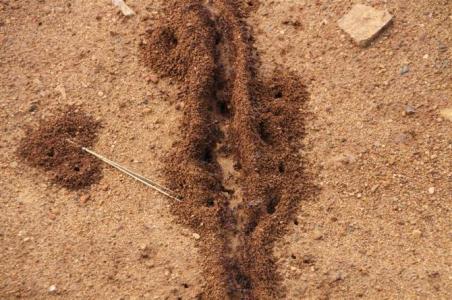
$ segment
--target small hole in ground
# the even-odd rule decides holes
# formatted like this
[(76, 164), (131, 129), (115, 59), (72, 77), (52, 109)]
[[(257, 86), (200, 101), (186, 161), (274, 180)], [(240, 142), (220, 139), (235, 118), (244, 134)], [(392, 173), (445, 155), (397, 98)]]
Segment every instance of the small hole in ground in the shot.
[(206, 162), (207, 163), (211, 163), (213, 160), (213, 155), (212, 150), (208, 147), (206, 147), (203, 152), (201, 157), (202, 161)]
[(292, 254), (291, 257), (292, 259), (296, 259), (296, 255)]
[(273, 94), (274, 98), (277, 99), (282, 98), (283, 96), (283, 94), (281, 90), (275, 90)]
[(276, 209), (277, 204), (278, 206), (279, 201), (279, 197), (272, 195), (269, 199), (267, 203), (267, 213), (270, 214), (271, 214), (275, 213)]
[(160, 35), (161, 39), (164, 45), (167, 50), (170, 50), (177, 46), (178, 42), (174, 30), (170, 28), (166, 28), (164, 29), (163, 29)]
[(271, 135), (268, 129), (268, 126), (264, 121), (260, 121), (258, 125), (258, 133), (261, 139), (266, 143), (270, 143), (271, 141)]
[(206, 201), (206, 206), (208, 207), (212, 207), (216, 204), (215, 203), (213, 198), (208, 198)]
[(219, 101), (221, 102), (218, 102), (218, 108), (220, 112), (223, 116), (228, 116), (229, 114), (229, 109), (227, 103), (223, 101)]
[(285, 171), (285, 165), (283, 161), (280, 161), (278, 167), (279, 174), (280, 173), (284, 173)]
[(243, 289), (250, 290), (252, 286), (250, 278), (246, 275), (239, 271), (239, 272), (236, 276), (236, 278), (235, 278), (238, 285)]
[(245, 226), (245, 230), (244, 230), (246, 235), (250, 235), (255, 229), (257, 226), (257, 220), (253, 220)]
[(80, 171), (80, 167), (79, 166), (75, 166), (73, 169), (74, 171), (79, 172)]
[(189, 288), (189, 285), (185, 283), (184, 283), (181, 285), (185, 288)]
[(50, 149), (46, 154), (48, 157), (54, 157), (54, 153), (55, 155), (54, 150), (55, 149)]
[(293, 221), (294, 225), (299, 225), (299, 223), (297, 219), (296, 219)]
[(221, 44), (219, 43), (221, 42), (223, 37), (221, 33), (217, 32), (216, 31), (215, 38), (215, 45)]

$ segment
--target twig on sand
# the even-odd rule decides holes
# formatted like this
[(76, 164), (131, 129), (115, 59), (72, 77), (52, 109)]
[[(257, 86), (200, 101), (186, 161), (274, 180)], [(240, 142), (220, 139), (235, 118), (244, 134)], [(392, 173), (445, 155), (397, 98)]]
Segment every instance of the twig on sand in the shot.
[(79, 147), (84, 151), (92, 155), (113, 167), (125, 174), (139, 181), (149, 187), (170, 198), (179, 202), (181, 202), (181, 198), (174, 192), (167, 188), (162, 186), (139, 174), (134, 172), (123, 166), (117, 163), (112, 161), (105, 157), (85, 147), (79, 145), (72, 141), (68, 139), (67, 141)]

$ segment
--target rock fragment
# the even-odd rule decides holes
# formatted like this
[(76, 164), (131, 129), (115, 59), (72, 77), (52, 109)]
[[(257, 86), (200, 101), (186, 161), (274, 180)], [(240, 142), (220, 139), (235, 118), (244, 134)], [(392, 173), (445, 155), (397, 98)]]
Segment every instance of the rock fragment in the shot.
[(407, 144), (411, 142), (414, 138), (413, 134), (408, 132), (404, 132), (400, 133), (397, 133), (393, 138), (394, 143), (399, 144)]
[(80, 196), (79, 200), (80, 204), (85, 204), (89, 201), (90, 197), (90, 195), (85, 195), (87, 194)]
[(315, 240), (322, 240), (323, 238), (323, 234), (320, 230), (316, 229), (318, 230), (314, 230), (312, 237)]
[(124, 16), (129, 17), (135, 15), (135, 12), (122, 0), (112, 0), (112, 4), (118, 7), (123, 14)]
[(409, 66), (410, 65), (403, 65), (401, 68), (399, 73), (401, 74), (399, 75), (403, 75), (408, 73), (410, 69)]
[(405, 108), (404, 113), (407, 115), (412, 115), (416, 113), (416, 109), (412, 106), (410, 105), (406, 105)]
[(441, 52), (447, 52), (448, 49), (447, 45), (444, 44), (440, 42), (438, 46), (438, 50)]
[(385, 10), (377, 10), (372, 7), (356, 3), (348, 13), (341, 18), (338, 22), (339, 27), (352, 37), (351, 38), (360, 46), (364, 47), (368, 46), (373, 39), (376, 38), (379, 33), (391, 23), (393, 17)]
[(447, 108), (442, 110), (441, 109), (440, 114), (441, 116), (450, 121), (452, 121), (452, 108)]
[(51, 285), (50, 287), (49, 285), (48, 292), (52, 294), (53, 294), (57, 292), (57, 288), (56, 285)]
[(422, 237), (422, 231), (421, 231), (417, 229), (416, 229), (412, 231), (412, 235), (416, 238), (418, 238)]

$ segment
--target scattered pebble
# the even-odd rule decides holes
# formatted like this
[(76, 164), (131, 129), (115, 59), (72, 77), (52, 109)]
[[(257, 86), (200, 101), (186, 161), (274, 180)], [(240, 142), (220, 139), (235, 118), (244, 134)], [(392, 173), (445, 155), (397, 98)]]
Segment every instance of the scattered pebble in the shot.
[(319, 240), (323, 239), (323, 235), (322, 232), (318, 231), (320, 230), (315, 230), (312, 237), (313, 237), (314, 240)]
[(315, 262), (315, 258), (311, 255), (307, 254), (308, 255), (304, 255), (302, 258), (303, 263), (308, 264), (313, 264)]
[(444, 43), (439, 43), (438, 48), (439, 51), (442, 52), (446, 52), (448, 49), (447, 45), (443, 44)]
[(50, 220), (55, 220), (56, 219), (56, 215), (54, 213), (50, 212), (48, 212), (48, 216)]
[(452, 121), (452, 108), (447, 108), (442, 110), (441, 109), (440, 114), (441, 116), (450, 121)]
[(192, 235), (195, 240), (199, 240), (201, 237), (199, 234), (195, 233), (192, 234), (194, 235)]
[(399, 133), (395, 135), (393, 139), (396, 144), (406, 144), (413, 140), (413, 135), (410, 133)]
[(14, 161), (10, 163), (10, 167), (12, 168), (16, 168), (18, 165), (19, 164), (15, 161)]
[(30, 112), (32, 113), (37, 111), (38, 109), (38, 107), (36, 103), (32, 103), (29, 108), (29, 112)]
[(416, 109), (412, 106), (410, 105), (406, 105), (405, 108), (404, 113), (407, 115), (411, 115), (416, 113)]
[(339, 271), (332, 274), (331, 278), (331, 282), (335, 282), (343, 280), (345, 277), (345, 275), (341, 272)]
[(400, 75), (402, 75), (407, 74), (410, 70), (409, 65), (403, 65), (400, 70)]
[(123, 14), (124, 16), (129, 17), (135, 15), (135, 12), (122, 0), (112, 0), (113, 5), (117, 6)]
[(373, 193), (378, 189), (379, 185), (380, 184), (376, 184), (371, 187), (371, 192)]
[(48, 292), (51, 293), (55, 293), (57, 292), (57, 288), (56, 285), (51, 285), (50, 287), (49, 285)]
[(151, 74), (147, 76), (147, 81), (156, 84), (159, 82), (159, 77), (158, 79), (157, 75), (153, 74)]
[(155, 266), (155, 262), (152, 260), (147, 260), (145, 263), (146, 267), (150, 268), (154, 268)]
[(149, 244), (144, 244), (140, 245), (140, 257), (144, 259), (146, 259), (150, 258), (151, 254), (151, 248), (147, 245)]
[(143, 115), (147, 115), (153, 112), (153, 110), (151, 108), (147, 107), (148, 108), (144, 108), (142, 112)]
[(417, 229), (416, 229), (412, 231), (412, 235), (417, 238), (420, 238), (422, 235), (422, 231), (421, 231)]
[(434, 187), (430, 187), (428, 190), (429, 195), (430, 194), (434, 194), (435, 192), (435, 188)]
[(342, 153), (344, 154), (340, 154), (332, 158), (329, 162), (331, 164), (335, 165), (339, 164), (346, 165), (350, 165), (356, 162), (357, 161), (357, 157), (354, 155), (350, 153)]
[(82, 204), (86, 204), (90, 198), (90, 195), (85, 194), (85, 195), (80, 196), (79, 202)]

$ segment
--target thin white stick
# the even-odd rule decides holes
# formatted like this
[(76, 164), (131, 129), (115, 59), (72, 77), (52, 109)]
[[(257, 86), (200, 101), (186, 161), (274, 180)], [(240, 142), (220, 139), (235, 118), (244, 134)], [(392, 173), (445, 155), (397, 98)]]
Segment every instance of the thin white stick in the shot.
[(176, 196), (172, 196), (176, 194), (169, 189), (160, 185), (141, 175), (132, 171), (121, 165), (112, 161), (105, 157), (85, 147), (81, 147), (71, 140), (67, 140), (75, 145), (79, 146), (82, 150), (92, 155), (113, 167), (135, 179), (136, 180), (141, 182), (147, 186), (176, 201), (181, 202), (180, 198)]

